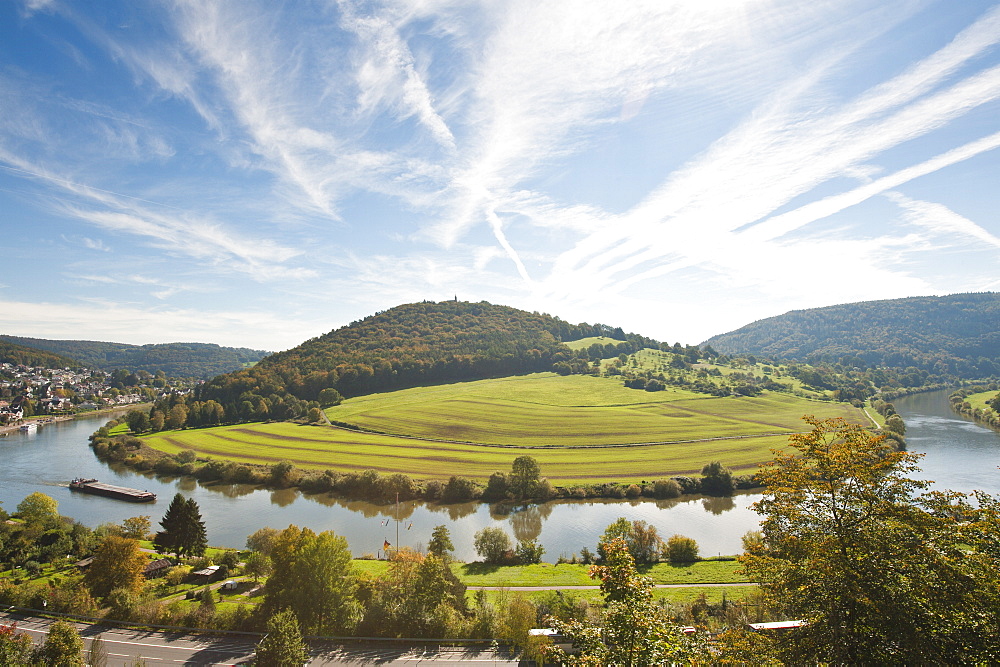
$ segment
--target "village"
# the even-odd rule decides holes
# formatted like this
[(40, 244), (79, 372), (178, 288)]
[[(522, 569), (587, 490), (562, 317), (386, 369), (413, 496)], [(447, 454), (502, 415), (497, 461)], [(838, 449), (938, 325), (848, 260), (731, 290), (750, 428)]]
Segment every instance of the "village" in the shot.
[(33, 367), (0, 362), (0, 433), (18, 429), (30, 430), (42, 423), (68, 418), (79, 413), (125, 406), (155, 400), (167, 390), (167, 380), (160, 372), (155, 376), (143, 371), (134, 374), (124, 369), (108, 373), (81, 368), (53, 368)]

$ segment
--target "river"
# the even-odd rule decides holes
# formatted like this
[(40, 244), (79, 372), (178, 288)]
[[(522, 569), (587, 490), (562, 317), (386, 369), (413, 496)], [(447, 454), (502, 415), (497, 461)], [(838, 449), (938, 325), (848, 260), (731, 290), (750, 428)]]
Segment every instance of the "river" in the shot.
[[(242, 548), (247, 535), (265, 525), (280, 529), (292, 523), (318, 531), (331, 529), (347, 538), (355, 555), (375, 554), (387, 539), (392, 545), (425, 546), (435, 525), (448, 525), (458, 559), (474, 561), (473, 533), (488, 525), (502, 526), (513, 538), (536, 538), (545, 549), (544, 560), (552, 562), (561, 555), (572, 555), (585, 546), (593, 551), (604, 528), (619, 517), (643, 520), (656, 527), (662, 538), (678, 533), (697, 540), (703, 556), (739, 553), (743, 533), (757, 527), (759, 517), (750, 507), (760, 495), (743, 493), (732, 498), (700, 498), (681, 501), (556, 501), (507, 513), (483, 503), (449, 505), (401, 502), (400, 506), (344, 501), (324, 496), (308, 496), (293, 490), (268, 491), (245, 485), (203, 484), (188, 478), (161, 479), (98, 462), (87, 445), (87, 438), (108, 416), (44, 425), (34, 433), (12, 433), (0, 439), (0, 503), (10, 513), (23, 497), (39, 490), (57, 499), (60, 513), (92, 526), (148, 513), (155, 526), (176, 492), (195, 499), (202, 511), (211, 545)], [(967, 492), (974, 488), (1000, 494), (1000, 435), (950, 412), (947, 402), (948, 390), (901, 398), (894, 403), (906, 423), (910, 450), (927, 454), (922, 463), (927, 478), (935, 480), (938, 486)], [(156, 503), (139, 505), (70, 491), (67, 484), (73, 477), (95, 477), (104, 482), (148, 490), (158, 494)]]

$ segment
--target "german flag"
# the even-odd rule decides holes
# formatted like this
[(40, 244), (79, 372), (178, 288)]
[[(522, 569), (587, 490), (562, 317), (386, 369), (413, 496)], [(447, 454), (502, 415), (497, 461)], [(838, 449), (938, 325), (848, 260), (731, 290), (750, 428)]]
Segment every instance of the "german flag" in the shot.
[(391, 543), (388, 540), (384, 540), (383, 549), (383, 550), (387, 550), (391, 547)]

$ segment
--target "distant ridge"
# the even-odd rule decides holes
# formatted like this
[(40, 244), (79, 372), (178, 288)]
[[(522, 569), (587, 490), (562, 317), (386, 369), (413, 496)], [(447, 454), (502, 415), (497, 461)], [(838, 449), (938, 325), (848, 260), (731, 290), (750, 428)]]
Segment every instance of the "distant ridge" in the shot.
[(870, 366), (910, 367), (964, 377), (984, 377), (1000, 374), (1000, 293), (985, 292), (861, 302), (790, 312), (754, 322), (734, 331), (713, 337), (703, 342), (723, 354), (749, 354), (776, 359), (838, 361), (844, 358), (855, 358)]
[(239, 369), (264, 357), (268, 352), (243, 348), (224, 347), (208, 343), (177, 343), (134, 345), (120, 343), (77, 340), (54, 340), (0, 335), (0, 340), (38, 350), (42, 350), (77, 361), (70, 364), (61, 363), (56, 366), (77, 365), (106, 372), (121, 368), (135, 372), (142, 370), (152, 373), (161, 370), (168, 376), (206, 378)]
[(18, 344), (4, 340), (0, 340), (0, 362), (33, 367), (54, 368), (77, 367), (83, 365), (74, 359), (48, 351), (29, 346)]

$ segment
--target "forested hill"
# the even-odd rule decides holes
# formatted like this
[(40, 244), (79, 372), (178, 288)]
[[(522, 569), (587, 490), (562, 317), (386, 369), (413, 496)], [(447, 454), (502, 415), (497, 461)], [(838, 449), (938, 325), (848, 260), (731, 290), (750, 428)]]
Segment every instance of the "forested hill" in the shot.
[(243, 348), (222, 347), (216, 344), (190, 343), (149, 344), (140, 346), (120, 343), (76, 340), (52, 340), (0, 335), (0, 340), (73, 358), (82, 366), (107, 372), (117, 369), (127, 369), (133, 372), (143, 370), (153, 374), (159, 370), (172, 377), (188, 377), (209, 378), (224, 373), (239, 369), (264, 357), (268, 352)]
[(591, 363), (586, 351), (575, 353), (560, 342), (601, 335), (622, 341), (608, 346), (618, 352), (618, 346), (639, 348), (659, 343), (603, 325), (572, 324), (551, 316), (488, 303), (450, 301), (406, 304), (372, 315), (290, 349), (267, 357), (253, 368), (216, 378), (203, 387), (200, 397), (230, 404), (288, 394), (302, 400), (316, 400), (323, 389), (331, 388), (345, 396), (446, 382), (507, 376), (540, 371), (582, 372)]
[(919, 297), (855, 303), (791, 312), (752, 323), (732, 332), (716, 336), (702, 343), (724, 354), (751, 354), (769, 358), (821, 361), (845, 361), (850, 365), (859, 365), (851, 358), (857, 358), (870, 366), (914, 367), (932, 372), (963, 377), (986, 377), (1000, 373), (1000, 293), (970, 293), (935, 297)]
[(78, 367), (83, 365), (70, 358), (47, 351), (13, 343), (5, 340), (0, 340), (0, 362), (33, 367), (52, 368)]

